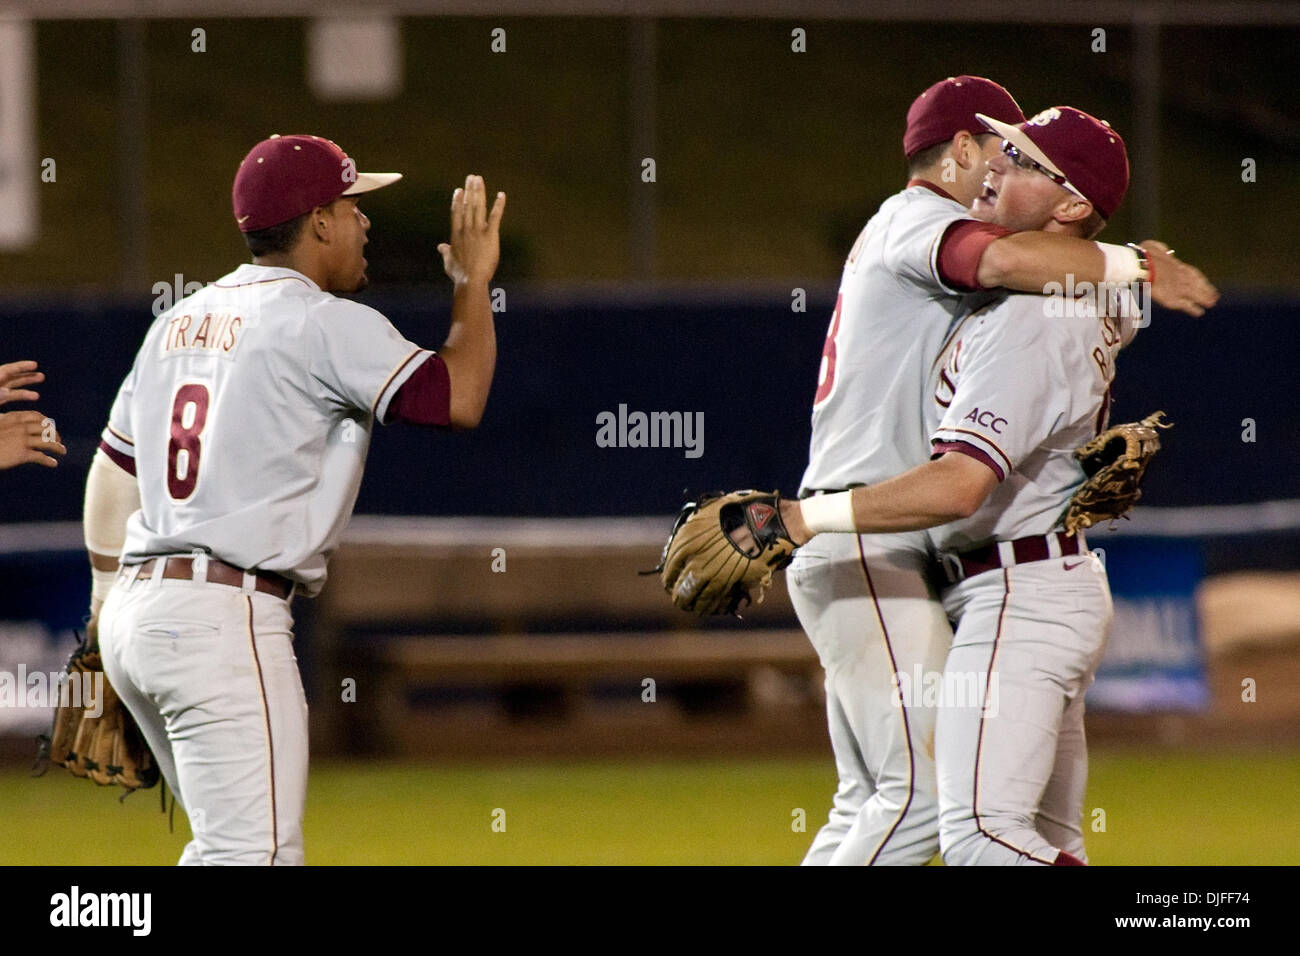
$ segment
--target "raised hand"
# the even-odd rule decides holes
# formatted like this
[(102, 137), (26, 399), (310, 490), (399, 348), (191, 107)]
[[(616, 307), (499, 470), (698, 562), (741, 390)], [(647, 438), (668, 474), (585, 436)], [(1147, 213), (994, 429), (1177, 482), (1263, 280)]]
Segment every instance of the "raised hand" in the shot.
[(498, 192), (490, 213), (486, 209), (484, 181), (481, 176), (471, 175), (466, 177), (465, 186), (454, 191), (451, 204), (451, 223), (450, 242), (439, 244), (438, 249), (443, 258), (445, 272), (455, 283), (477, 282), (486, 283), (492, 278), (499, 261), (499, 229), (506, 202), (505, 192)]

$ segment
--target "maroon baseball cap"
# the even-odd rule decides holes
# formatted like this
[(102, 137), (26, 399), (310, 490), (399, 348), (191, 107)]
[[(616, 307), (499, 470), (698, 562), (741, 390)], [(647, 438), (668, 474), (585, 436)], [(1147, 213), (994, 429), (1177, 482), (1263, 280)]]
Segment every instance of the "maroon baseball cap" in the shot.
[(1005, 88), (993, 81), (982, 77), (960, 75), (935, 83), (919, 95), (909, 107), (903, 143), (905, 155), (909, 160), (919, 151), (950, 139), (962, 129), (973, 133), (983, 132), (977, 114), (982, 113), (1010, 123), (1023, 123), (1025, 116), (1015, 100)]
[(1058, 106), (1044, 110), (1024, 122), (1014, 126), (989, 115), (981, 115), (980, 119), (988, 128), (1002, 136), (1025, 155), (1064, 180), (1061, 185), (1092, 203), (1095, 210), (1105, 219), (1109, 219), (1122, 202), (1128, 186), (1130, 173), (1125, 144), (1120, 136), (1108, 123), (1072, 107)]
[(234, 215), (240, 232), (253, 232), (285, 222), (345, 195), (355, 195), (381, 188), (402, 178), (400, 173), (357, 173), (356, 164), (333, 141), (314, 135), (275, 135), (254, 145), (241, 163), (235, 177), (232, 192)]

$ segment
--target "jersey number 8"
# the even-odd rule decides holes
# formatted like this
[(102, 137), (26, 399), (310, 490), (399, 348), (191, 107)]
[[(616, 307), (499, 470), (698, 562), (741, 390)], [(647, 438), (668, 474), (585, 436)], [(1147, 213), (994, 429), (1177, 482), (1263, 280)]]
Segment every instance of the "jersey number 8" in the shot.
[(818, 385), (814, 400), (814, 408), (818, 407), (829, 398), (834, 386), (837, 355), (837, 339), (841, 317), (842, 299), (842, 292), (837, 297), (832, 319), (827, 335), (820, 364)]
[(186, 501), (193, 495), (197, 484), (201, 455), (200, 436), (205, 427), (210, 397), (209, 389), (204, 384), (188, 383), (180, 386), (175, 395), (171, 412), (170, 437), (168, 446), (167, 477), (168, 494), (176, 501)]

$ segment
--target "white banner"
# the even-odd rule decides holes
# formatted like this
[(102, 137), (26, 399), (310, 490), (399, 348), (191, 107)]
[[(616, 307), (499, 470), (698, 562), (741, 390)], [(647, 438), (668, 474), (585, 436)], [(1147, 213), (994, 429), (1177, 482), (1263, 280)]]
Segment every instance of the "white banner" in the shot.
[(38, 212), (36, 191), (40, 174), (36, 151), (35, 124), (35, 30), (30, 20), (0, 20), (0, 249), (10, 250), (24, 248), (36, 241), (38, 230)]

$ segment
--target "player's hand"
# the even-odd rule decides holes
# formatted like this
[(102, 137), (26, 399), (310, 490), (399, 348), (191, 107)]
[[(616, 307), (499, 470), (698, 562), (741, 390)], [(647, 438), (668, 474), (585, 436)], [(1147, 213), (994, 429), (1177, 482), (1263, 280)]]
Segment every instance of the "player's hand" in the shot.
[(1154, 269), (1154, 280), (1151, 284), (1151, 295), (1154, 301), (1163, 307), (1183, 312), (1193, 316), (1200, 316), (1218, 301), (1219, 293), (1200, 270), (1178, 259), (1167, 245), (1156, 240), (1147, 240), (1139, 244), (1151, 258)]
[(26, 360), (0, 365), (0, 404), (13, 401), (33, 401), (39, 399), (39, 394), (22, 386), (43, 382), (45, 373), (37, 371), (38, 364), (34, 361)]
[(0, 414), (0, 469), (6, 469), (29, 463), (38, 464), (48, 467), (57, 467), (58, 461), (50, 455), (66, 455), (66, 447), (60, 443), (52, 421), (38, 411), (23, 411)]
[(442, 256), (446, 274), (457, 284), (482, 282), (486, 284), (493, 277), (499, 261), (499, 229), (506, 202), (505, 192), (498, 192), (490, 213), (486, 209), (484, 181), (481, 176), (471, 175), (466, 178), (464, 187), (456, 190), (452, 197), (450, 242), (439, 244), (438, 250)]

